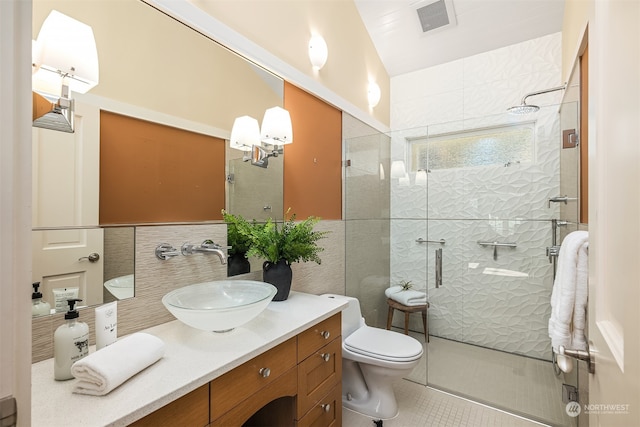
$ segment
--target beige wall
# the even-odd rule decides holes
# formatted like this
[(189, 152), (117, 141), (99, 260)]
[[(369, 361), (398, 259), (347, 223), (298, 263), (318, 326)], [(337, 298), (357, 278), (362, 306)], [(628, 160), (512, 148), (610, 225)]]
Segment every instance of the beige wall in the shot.
[[(353, 2), (349, 1), (264, 1), (254, 0), (232, 1), (203, 1), (199, 0), (192, 3), (250, 40), (318, 82), (386, 125), (389, 125), (389, 77), (382, 63)], [(319, 72), (314, 72), (308, 58), (307, 45), (311, 36), (316, 33), (323, 36), (328, 46), (329, 53), (327, 63)], [(382, 94), (380, 104), (373, 109), (368, 108), (366, 92), (369, 79), (375, 80), (380, 87)]]
[(565, 7), (562, 32), (562, 78), (564, 82), (568, 81), (575, 62), (583, 47), (583, 39), (592, 10), (593, 6), (593, 1), (577, 0), (565, 0)]
[(50, 10), (55, 9), (92, 27), (98, 51), (100, 72), (100, 82), (89, 94), (219, 128), (230, 132), (235, 117), (249, 115), (261, 120), (265, 110), (275, 105), (282, 106), (282, 85), (274, 91), (247, 61), (171, 18), (138, 0), (101, 1), (33, 0), (33, 39), (37, 37), (40, 28)]

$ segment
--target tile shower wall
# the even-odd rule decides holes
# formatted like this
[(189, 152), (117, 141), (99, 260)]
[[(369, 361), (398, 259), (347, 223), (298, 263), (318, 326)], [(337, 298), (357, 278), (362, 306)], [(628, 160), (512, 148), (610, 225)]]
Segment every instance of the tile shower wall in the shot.
[[(558, 206), (547, 207), (548, 198), (559, 194), (559, 129), (557, 104), (561, 98), (561, 91), (532, 98), (528, 102), (544, 107), (537, 113), (517, 120), (535, 123), (535, 147), (532, 161), (502, 165), (433, 170), (429, 173), (427, 186), (415, 185), (415, 172), (409, 172), (408, 180), (391, 179), (391, 284), (407, 279), (429, 288), (429, 324), (430, 334), (548, 360), (551, 356), (547, 328), (552, 280), (552, 267), (545, 255), (545, 247), (550, 245), (551, 233), (550, 218), (558, 218)], [(557, 33), (518, 44), (392, 78), (391, 160), (401, 160), (410, 165), (407, 139), (514, 123), (514, 118), (504, 113), (509, 106), (518, 104), (526, 93), (559, 85), (561, 34)], [(443, 248), (443, 287), (434, 289), (434, 249)], [(500, 248), (494, 260), (493, 248), (478, 246), (477, 241), (517, 242), (517, 248)], [(419, 237), (432, 240), (445, 239), (446, 245), (415, 243)], [(412, 327), (422, 330), (417, 323)]]

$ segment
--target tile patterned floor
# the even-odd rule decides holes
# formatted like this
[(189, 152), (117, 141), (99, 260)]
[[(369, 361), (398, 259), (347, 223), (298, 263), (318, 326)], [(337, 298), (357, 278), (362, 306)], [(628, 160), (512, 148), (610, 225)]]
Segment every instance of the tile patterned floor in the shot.
[[(480, 402), (556, 426), (575, 426), (575, 418), (568, 417), (565, 410), (566, 405), (562, 401), (562, 383), (575, 384), (575, 376), (564, 377), (555, 375), (551, 363), (521, 356), (439, 338), (432, 336), (429, 345), (425, 347), (425, 356), (407, 378), (417, 384), (427, 384), (427, 368), (429, 377), (428, 384), (434, 388), (447, 391)], [(420, 333), (409, 332), (411, 336), (423, 342), (425, 337)]]
[[(403, 379), (395, 382), (394, 387), (399, 405), (399, 413), (396, 418), (384, 421), (384, 427), (420, 427), (424, 426), (443, 427), (531, 427), (543, 425), (464, 399)], [(343, 427), (374, 427), (373, 418), (343, 408)]]

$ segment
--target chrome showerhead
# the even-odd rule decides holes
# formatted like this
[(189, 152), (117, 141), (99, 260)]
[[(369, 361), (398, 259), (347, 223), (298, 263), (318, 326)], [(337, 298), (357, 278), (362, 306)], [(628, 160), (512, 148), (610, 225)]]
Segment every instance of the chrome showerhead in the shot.
[(526, 100), (528, 97), (547, 93), (566, 89), (566, 83), (561, 86), (543, 90), (534, 92), (527, 94), (522, 98), (521, 105), (511, 107), (506, 110), (511, 114), (515, 114), (522, 115), (537, 112), (540, 108), (539, 106), (527, 104)]
[(533, 113), (539, 111), (540, 107), (536, 105), (525, 104), (520, 105), (511, 107), (507, 110), (510, 114), (514, 114), (521, 115)]

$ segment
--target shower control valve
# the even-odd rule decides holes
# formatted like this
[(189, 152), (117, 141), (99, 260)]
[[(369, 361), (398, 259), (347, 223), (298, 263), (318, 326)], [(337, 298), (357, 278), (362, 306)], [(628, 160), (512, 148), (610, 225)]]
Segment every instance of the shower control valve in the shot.
[(550, 264), (551, 262), (552, 264), (554, 258), (558, 257), (560, 250), (560, 246), (555, 246), (547, 247), (546, 250), (546, 256), (548, 256)]

